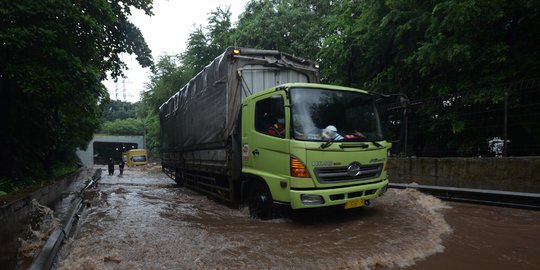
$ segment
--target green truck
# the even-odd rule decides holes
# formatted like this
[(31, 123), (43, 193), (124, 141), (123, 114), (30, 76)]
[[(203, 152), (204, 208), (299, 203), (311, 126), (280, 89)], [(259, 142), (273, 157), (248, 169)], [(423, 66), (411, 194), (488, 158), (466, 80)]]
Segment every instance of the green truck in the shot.
[(392, 144), (383, 139), (377, 106), (378, 96), (359, 89), (319, 84), (318, 63), (278, 51), (231, 47), (213, 61), (187, 84), (166, 101), (160, 108), (161, 140), (161, 155), (163, 171), (179, 185), (191, 188), (233, 204), (247, 204), (251, 218), (271, 219), (278, 207), (300, 209), (333, 206), (348, 208), (363, 207), (385, 192), (388, 184), (387, 173), (387, 154)]

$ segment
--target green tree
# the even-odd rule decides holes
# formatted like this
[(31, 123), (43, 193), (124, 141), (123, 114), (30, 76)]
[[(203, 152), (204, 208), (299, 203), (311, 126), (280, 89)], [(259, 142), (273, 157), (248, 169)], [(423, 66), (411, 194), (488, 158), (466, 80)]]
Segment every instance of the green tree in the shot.
[(473, 118), (481, 117), (490, 105), (501, 103), (505, 91), (513, 91), (503, 86), (513, 82), (537, 77), (539, 53), (534, 47), (539, 43), (539, 1), (511, 1), (507, 0), (491, 1), (458, 1), (454, 0), (438, 1), (419, 1), (397, 0), (370, 2), (349, 0), (340, 2), (324, 24), (329, 26), (320, 55), (323, 77), (329, 82), (363, 87), (376, 92), (402, 92), (417, 100), (423, 101), (423, 105), (416, 112), (416, 129), (424, 131), (417, 143), (422, 144), (429, 140), (444, 153), (452, 155), (470, 155), (477, 152), (477, 145), (484, 144), (483, 140), (493, 134), (494, 130), (479, 130), (470, 125)]
[(151, 75), (150, 82), (146, 87), (146, 91), (142, 93), (142, 99), (139, 112), (141, 117), (151, 114), (159, 115), (159, 107), (168, 99), (185, 85), (191, 78), (191, 72), (184, 69), (180, 64), (180, 56), (175, 56), (165, 55), (160, 57), (155, 67), (155, 72)]
[(231, 34), (232, 29), (230, 19), (231, 13), (229, 8), (223, 9), (217, 6), (216, 10), (211, 12), (208, 18), (208, 26), (203, 29), (202, 26), (191, 32), (187, 42), (187, 47), (185, 52), (181, 54), (181, 60), (182, 70), (189, 73), (193, 77), (201, 70), (224, 51), (228, 47), (233, 45)]
[(115, 135), (144, 135), (144, 124), (142, 119), (132, 118), (125, 119), (119, 119), (112, 121), (107, 122), (103, 124), (102, 132), (106, 134)]
[(207, 34), (210, 43), (209, 48), (210, 59), (205, 60), (209, 60), (206, 64), (225, 51), (226, 48), (234, 45), (234, 40), (232, 40), (232, 33), (233, 29), (231, 23), (231, 15), (230, 8), (222, 9), (221, 7), (217, 7), (216, 10), (212, 11), (208, 19)]
[(263, 0), (257, 1), (253, 0), (248, 3), (245, 10), (240, 16), (237, 27), (234, 31), (233, 38), (236, 44), (240, 46), (257, 48), (262, 49), (273, 49), (283, 51), (303, 57), (315, 59), (321, 48), (324, 36), (323, 32), (324, 28), (323, 20), (327, 13), (334, 5), (333, 1), (321, 0), (296, 1), (290, 0)]
[(159, 116), (155, 114), (149, 114), (144, 120), (146, 131), (145, 135), (146, 145), (147, 149), (150, 149), (150, 155), (156, 157), (160, 157), (160, 127)]
[(146, 144), (148, 149), (155, 155), (159, 154), (160, 127), (159, 124), (159, 107), (176, 92), (182, 88), (191, 78), (191, 68), (187, 72), (180, 64), (180, 56), (175, 56), (165, 55), (159, 58), (149, 84), (146, 87), (146, 91), (142, 95), (142, 99), (139, 108), (138, 114), (140, 118), (145, 119), (146, 127)]
[(64, 1), (58, 0), (42, 1), (22, 0), (20, 1), (1, 1), (0, 6), (0, 87), (2, 97), (0, 104), (1, 125), (0, 134), (0, 148), (4, 151), (0, 158), (0, 175), (14, 179), (29, 177), (34, 178), (51, 171), (53, 163), (65, 161), (71, 157), (77, 147), (84, 149), (100, 123), (101, 113), (108, 102), (109, 97), (101, 81), (105, 79), (108, 71), (114, 77), (121, 76), (125, 65), (118, 56), (122, 52), (136, 54), (140, 64), (145, 67), (153, 65), (150, 51), (139, 30), (127, 19), (133, 8), (145, 10), (146, 14), (151, 15), (152, 0), (129, 0), (120, 2), (100, 0), (92, 1)]
[(134, 118), (138, 115), (136, 110), (137, 104), (135, 104), (118, 100), (111, 100), (107, 108), (103, 114), (102, 121), (111, 121), (121, 119)]
[[(207, 27), (198, 27), (191, 33), (186, 51), (161, 68), (154, 76), (147, 96), (144, 100), (145, 107), (151, 107), (157, 118), (158, 107), (228, 46), (233, 45), (263, 49), (276, 49), (319, 61), (323, 82), (333, 84), (357, 87), (380, 93), (404, 93), (417, 103), (409, 117), (409, 143), (413, 144), (417, 155), (421, 155), (425, 145), (438, 150), (440, 155), (477, 155), (479, 145), (486, 145), (485, 139), (501, 133), (501, 125), (491, 124), (503, 118), (500, 114), (505, 92), (510, 93), (510, 110), (518, 108), (530, 115), (534, 115), (534, 95), (525, 93), (518, 82), (525, 81), (534, 86), (539, 73), (540, 51), (535, 48), (540, 42), (540, 5), (538, 1), (517, 0), (474, 1), (441, 0), (433, 1), (405, 0), (368, 1), (350, 0), (335, 1), (325, 0), (252, 0), (247, 5), (236, 26), (231, 27), (228, 10), (219, 8), (210, 14)], [(514, 129), (509, 132), (514, 141), (540, 142), (540, 126), (534, 124), (536, 118), (525, 115), (513, 119)], [(393, 114), (390, 126), (398, 126), (402, 123), (402, 112)]]

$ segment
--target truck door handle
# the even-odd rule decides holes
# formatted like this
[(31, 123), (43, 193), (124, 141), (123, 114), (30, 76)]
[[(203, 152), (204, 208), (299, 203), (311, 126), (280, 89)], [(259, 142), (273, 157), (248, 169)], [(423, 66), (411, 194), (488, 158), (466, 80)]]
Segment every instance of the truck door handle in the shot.
[(252, 151), (252, 153), (255, 157), (259, 155), (259, 153), (258, 149), (256, 149)]

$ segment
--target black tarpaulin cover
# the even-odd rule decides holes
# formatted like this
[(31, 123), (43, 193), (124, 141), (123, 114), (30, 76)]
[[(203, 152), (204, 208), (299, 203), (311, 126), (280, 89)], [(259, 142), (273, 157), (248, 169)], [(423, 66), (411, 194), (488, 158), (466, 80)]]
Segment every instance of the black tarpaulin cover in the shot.
[(161, 145), (163, 151), (177, 151), (199, 149), (221, 148), (225, 146), (230, 135), (234, 132), (243, 97), (248, 92), (260, 91), (265, 89), (242, 89), (243, 85), (239, 69), (249, 63), (256, 63), (260, 65), (276, 67), (288, 70), (295, 69), (305, 74), (309, 81), (314, 82), (318, 81), (318, 72), (314, 68), (315, 62), (274, 51), (249, 49), (242, 48), (242, 56), (233, 56), (233, 48), (231, 47), (213, 61), (200, 72), (187, 84), (160, 107), (161, 134), (162, 138)]

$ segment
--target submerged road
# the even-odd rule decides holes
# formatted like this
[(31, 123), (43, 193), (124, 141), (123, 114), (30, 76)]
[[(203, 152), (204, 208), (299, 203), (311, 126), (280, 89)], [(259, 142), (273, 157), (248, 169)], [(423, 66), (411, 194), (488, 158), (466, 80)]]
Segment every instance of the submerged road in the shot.
[(92, 204), (73, 238), (64, 244), (53, 267), (59, 269), (298, 269), (540, 269), (540, 211), (524, 210), (446, 202), (413, 190), (392, 190), (365, 208), (347, 211), (329, 211), (299, 214), (295, 213), (283, 218), (267, 221), (249, 219), (247, 209), (233, 209), (188, 189), (176, 187), (174, 182), (161, 173), (160, 167), (147, 167), (127, 168), (123, 176), (109, 176), (105, 171), (97, 188), (86, 192), (85, 197)]

